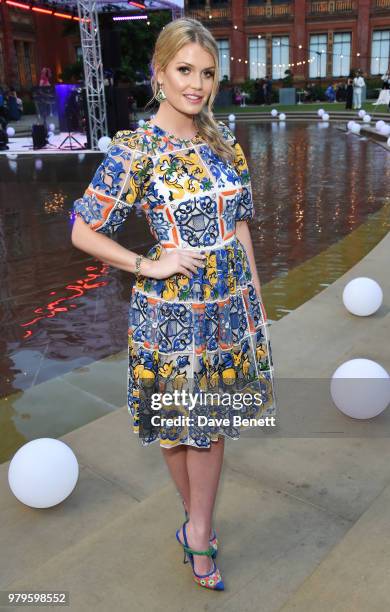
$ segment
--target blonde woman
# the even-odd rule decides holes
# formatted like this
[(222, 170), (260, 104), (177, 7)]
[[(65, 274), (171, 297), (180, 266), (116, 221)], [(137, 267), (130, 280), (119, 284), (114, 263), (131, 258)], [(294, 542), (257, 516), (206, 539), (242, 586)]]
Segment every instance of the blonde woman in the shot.
[[(176, 539), (184, 551), (184, 562), (190, 560), (194, 581), (207, 588), (222, 590), (225, 584), (215, 561), (218, 542), (212, 519), (223, 459), (225, 435), (238, 440), (241, 426), (233, 418), (269, 417), (268, 424), (275, 418), (272, 357), (267, 334), (267, 325), (248, 222), (254, 214), (251, 186), (245, 155), (233, 133), (223, 122), (214, 120), (212, 108), (219, 86), (218, 47), (211, 33), (198, 20), (183, 18), (170, 23), (159, 33), (152, 60), (152, 88), (159, 107), (155, 115), (135, 130), (116, 133), (105, 156), (85, 192), (74, 204), (75, 221), (72, 233), (72, 244), (111, 265), (136, 275), (131, 297), (128, 331), (129, 336), (128, 407), (133, 429), (144, 447), (158, 440), (170, 473), (183, 502), (186, 520), (176, 533)], [(144, 257), (119, 245), (109, 237), (125, 220), (136, 201), (141, 203), (156, 243)], [(235, 404), (218, 400), (237, 398), (248, 392), (250, 401)], [(215, 392), (203, 403), (205, 391)]]

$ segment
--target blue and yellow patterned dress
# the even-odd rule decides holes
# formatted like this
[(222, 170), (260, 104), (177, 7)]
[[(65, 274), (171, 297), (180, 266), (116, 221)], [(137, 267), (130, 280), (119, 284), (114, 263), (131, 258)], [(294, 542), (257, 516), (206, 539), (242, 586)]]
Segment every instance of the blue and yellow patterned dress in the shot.
[[(142, 206), (152, 235), (157, 242), (146, 255), (156, 261), (165, 249), (184, 248), (204, 251), (207, 263), (189, 278), (179, 273), (162, 280), (139, 276), (133, 287), (130, 300), (128, 334), (128, 411), (132, 418), (132, 429), (139, 437), (143, 446), (159, 440), (161, 446), (172, 447), (181, 443), (205, 449), (221, 436), (238, 439), (244, 418), (276, 417), (276, 398), (274, 387), (271, 347), (268, 337), (268, 322), (264, 307), (255, 290), (245, 248), (235, 235), (235, 221), (253, 219), (254, 212), (250, 179), (244, 154), (232, 131), (222, 121), (218, 122), (222, 135), (236, 151), (234, 163), (227, 162), (213, 152), (199, 134), (190, 140), (174, 137), (158, 126), (147, 121), (134, 131), (120, 131), (116, 133), (103, 160), (82, 197), (74, 202), (73, 209), (93, 230), (110, 235), (122, 224), (137, 201)], [(192, 406), (187, 400), (192, 393)], [(243, 393), (250, 394), (244, 402)]]

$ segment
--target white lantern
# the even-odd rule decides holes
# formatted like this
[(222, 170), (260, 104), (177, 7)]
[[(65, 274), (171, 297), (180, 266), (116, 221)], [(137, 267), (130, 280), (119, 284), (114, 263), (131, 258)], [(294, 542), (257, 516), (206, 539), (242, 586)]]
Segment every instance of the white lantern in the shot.
[(13, 137), (15, 134), (15, 130), (12, 126), (8, 126), (6, 132), (8, 136), (9, 137)]
[(54, 123), (50, 123), (49, 126), (49, 130), (53, 132), (55, 132), (55, 125)]
[(358, 113), (358, 116), (361, 118), (363, 118), (366, 113), (367, 112), (363, 109), (360, 109)]
[(359, 134), (361, 129), (361, 128), (360, 124), (354, 123), (354, 124), (351, 129), (352, 132), (356, 134)]
[(286, 117), (286, 114), (284, 113), (280, 113), (279, 116), (279, 120), (281, 121), (285, 121)]
[[(138, 122), (139, 127), (141, 127), (145, 124), (145, 120), (143, 119), (139, 119)], [(151, 116), (154, 117), (154, 115)]]
[(321, 108), (316, 112), (318, 112), (318, 116), (322, 117), (322, 116), (325, 112), (326, 111), (322, 108)]
[(363, 117), (363, 122), (365, 123), (369, 123), (371, 120), (371, 116), (369, 114), (365, 114)]
[(323, 113), (322, 118), (323, 121), (328, 121), (330, 116), (329, 115), (328, 113)]
[(337, 408), (346, 415), (358, 419), (367, 419), (375, 417), (384, 411), (390, 402), (390, 377), (387, 371), (378, 363), (369, 359), (361, 358), (357, 358), (348, 361), (339, 366), (334, 373), (332, 377), (330, 390), (332, 398)]
[(100, 151), (105, 152), (107, 151), (109, 146), (111, 142), (111, 138), (110, 138), (106, 136), (102, 136), (98, 141), (98, 147)]
[(384, 124), (379, 130), (381, 134), (385, 136), (389, 136), (390, 134), (390, 125), (386, 124)]
[(229, 122), (234, 122), (236, 118), (237, 117), (233, 114), (229, 114), (228, 119)]
[(348, 282), (343, 291), (342, 297), (344, 305), (348, 311), (355, 315), (362, 316), (368, 316), (376, 312), (381, 306), (383, 299), (383, 292), (379, 284), (374, 280), (368, 277), (358, 277)]
[(347, 125), (347, 129), (350, 131), (352, 130), (352, 126), (353, 126), (355, 122), (353, 120), (349, 120), (351, 121), (348, 121)]
[(278, 115), (278, 110), (274, 108), (271, 110), (271, 114), (274, 118), (275, 117)]
[(9, 465), (8, 476), (9, 485), (14, 495), (23, 503), (34, 508), (47, 508), (57, 505), (69, 496), (77, 483), (79, 472), (78, 462), (71, 448), (60, 440), (49, 438), (39, 438), (24, 444), (14, 455)]
[(381, 127), (385, 125), (385, 122), (382, 120), (377, 120), (375, 126), (376, 130), (380, 131)]

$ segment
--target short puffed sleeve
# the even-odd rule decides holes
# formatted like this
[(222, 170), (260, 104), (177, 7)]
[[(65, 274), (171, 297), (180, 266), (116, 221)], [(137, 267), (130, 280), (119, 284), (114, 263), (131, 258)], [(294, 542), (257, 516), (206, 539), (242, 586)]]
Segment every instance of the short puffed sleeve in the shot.
[(240, 178), (240, 180), (242, 187), (242, 192), (236, 212), (235, 220), (237, 221), (253, 219), (254, 215), (254, 208), (251, 182), (249, 170), (246, 158), (242, 148), (235, 135), (225, 123), (220, 121), (219, 123), (221, 127), (223, 135), (231, 144), (235, 151), (235, 157), (233, 163), (235, 169)]
[(97, 168), (91, 181), (82, 196), (74, 201), (72, 210), (75, 215), (79, 215), (92, 230), (107, 234), (112, 234), (122, 225), (135, 203), (143, 198), (146, 179), (153, 164), (149, 156), (138, 149), (139, 138), (137, 132), (127, 131), (119, 131), (112, 139), (103, 159)]

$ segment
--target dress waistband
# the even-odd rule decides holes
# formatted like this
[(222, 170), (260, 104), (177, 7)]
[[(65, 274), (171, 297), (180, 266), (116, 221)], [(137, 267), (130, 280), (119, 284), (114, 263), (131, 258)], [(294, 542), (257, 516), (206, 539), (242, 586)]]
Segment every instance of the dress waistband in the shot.
[(211, 246), (206, 246), (208, 245), (203, 246), (195, 247), (187, 245), (182, 247), (172, 244), (171, 242), (167, 243), (162, 242), (158, 242), (164, 249), (177, 248), (182, 248), (188, 250), (200, 251), (211, 250), (217, 250), (221, 248), (235, 240), (236, 240), (236, 234), (233, 234), (229, 239), (221, 243), (215, 244)]

